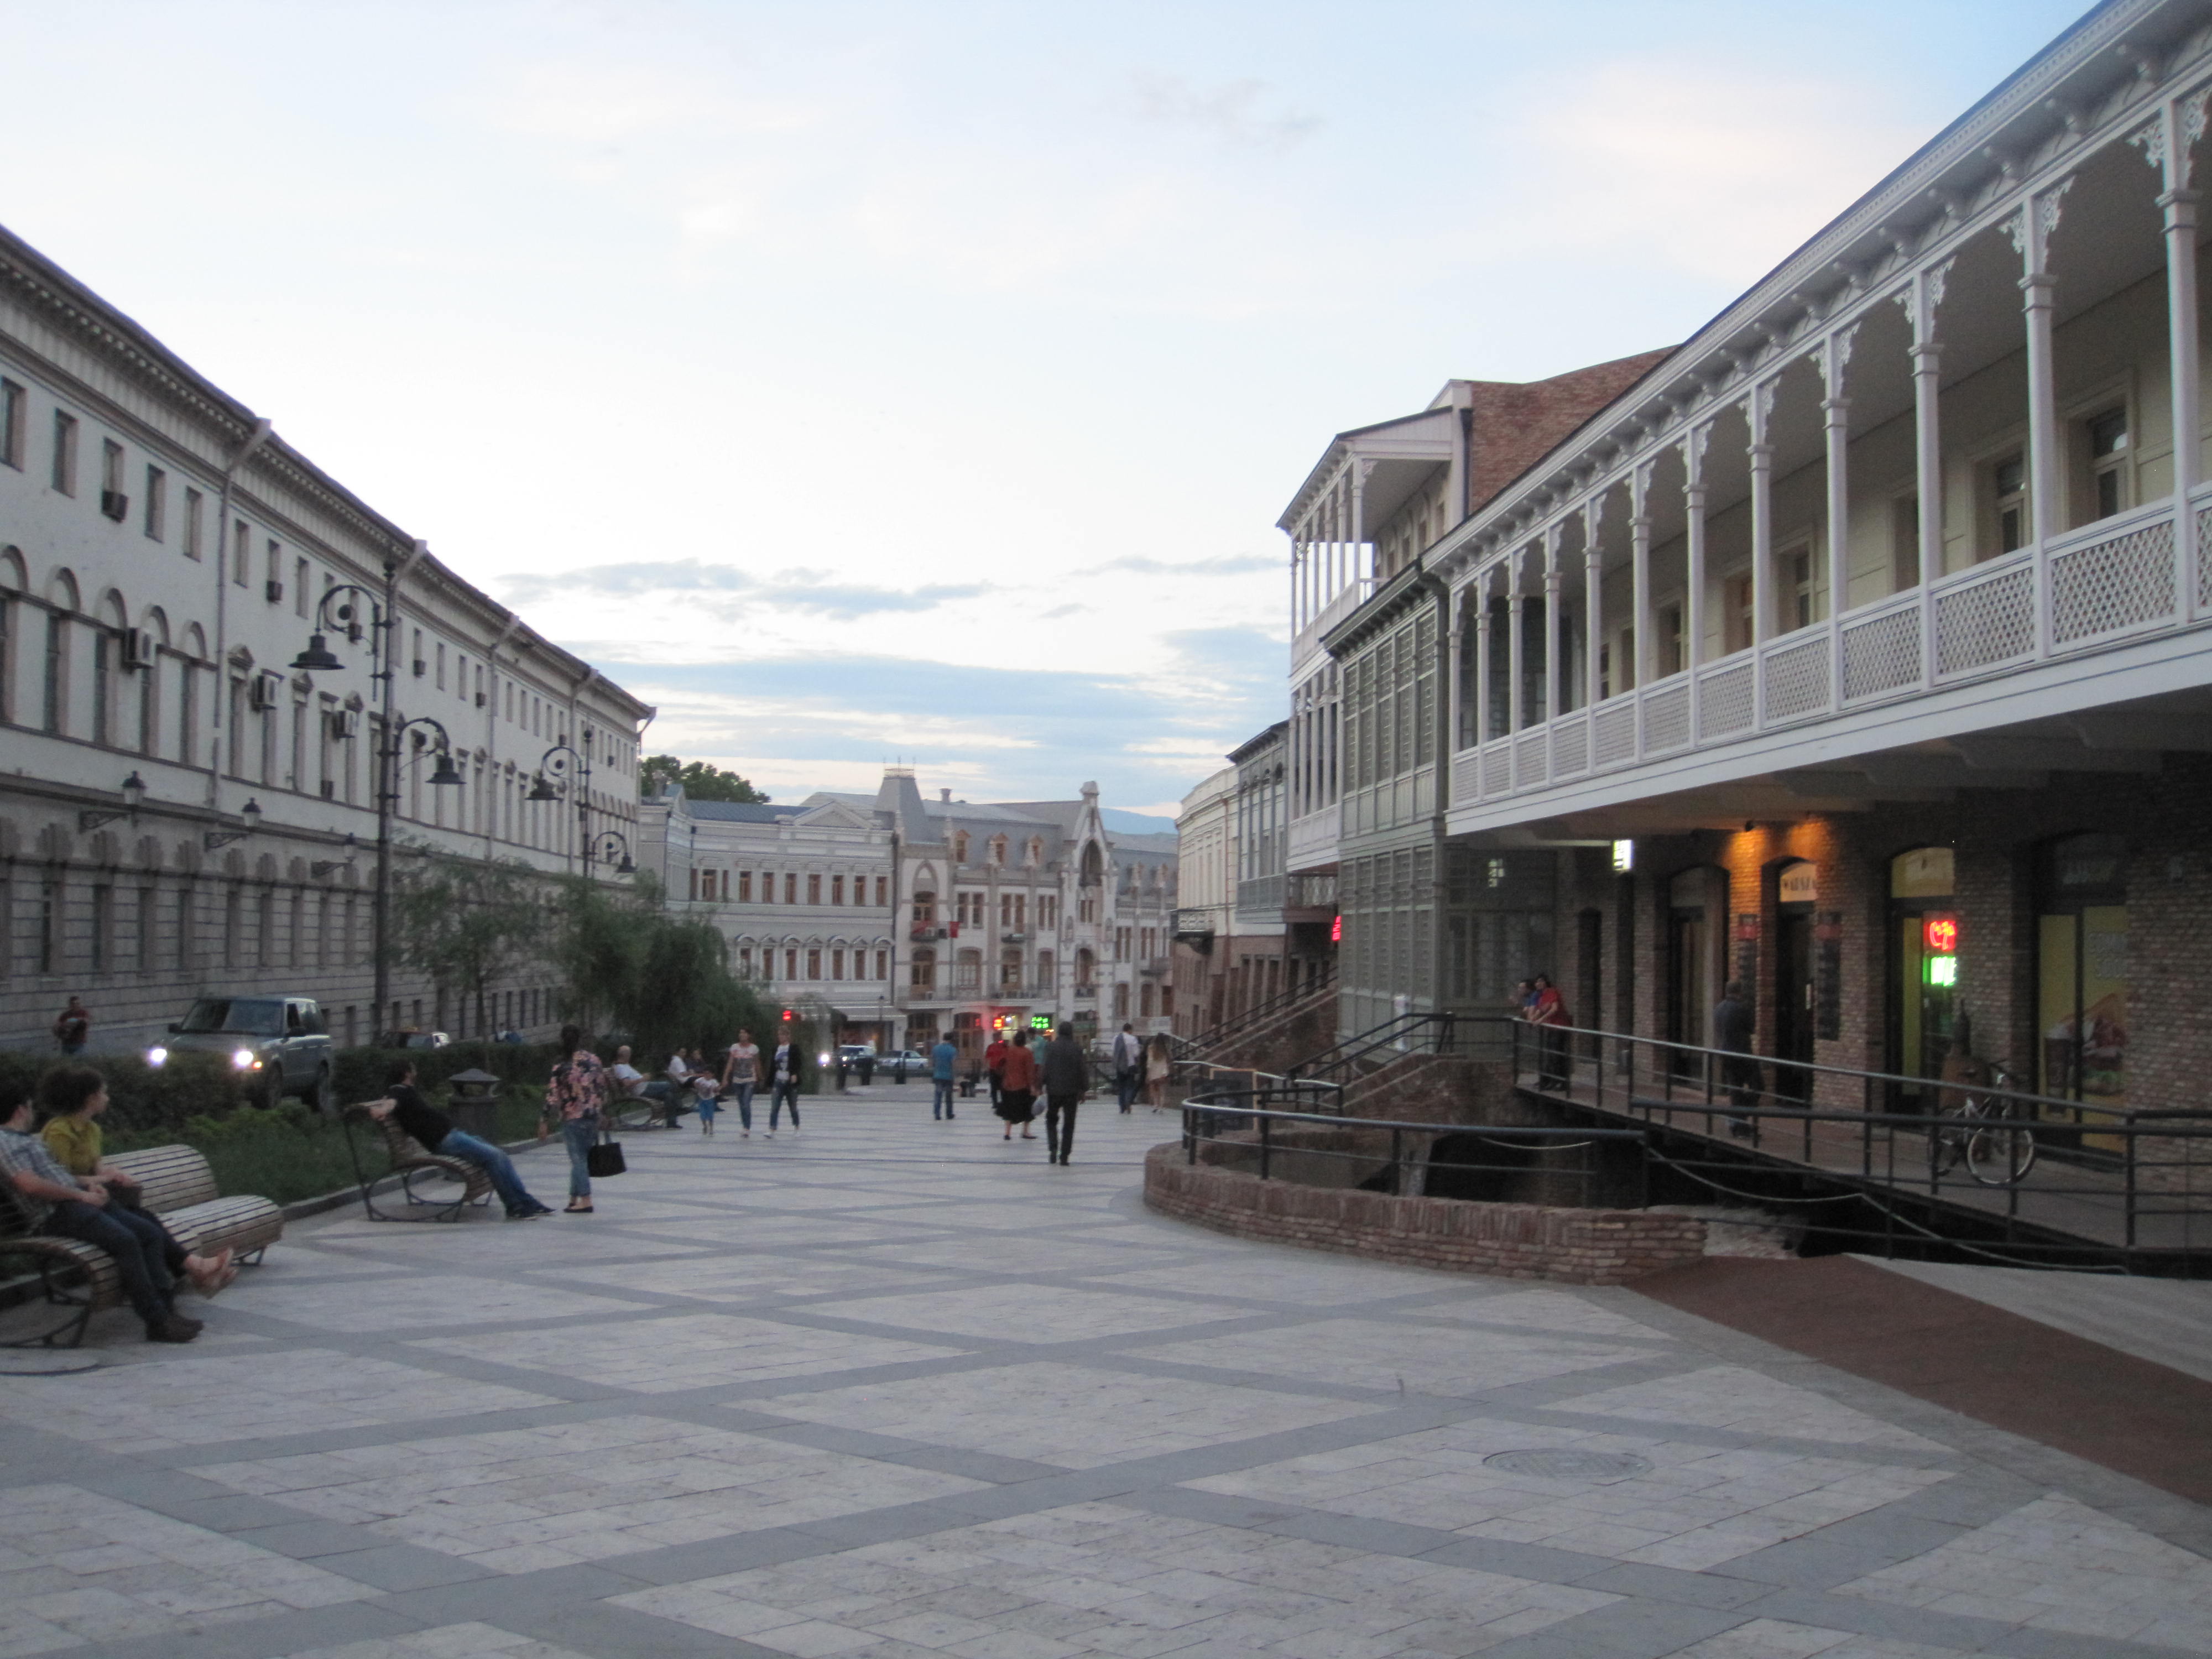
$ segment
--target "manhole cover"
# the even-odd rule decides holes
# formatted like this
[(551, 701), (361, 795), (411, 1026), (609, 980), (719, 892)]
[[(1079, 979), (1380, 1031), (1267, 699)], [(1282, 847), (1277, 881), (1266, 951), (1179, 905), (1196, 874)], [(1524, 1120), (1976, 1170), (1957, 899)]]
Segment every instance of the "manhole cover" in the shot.
[(1553, 1448), (1504, 1451), (1484, 1458), (1485, 1465), (1510, 1473), (1548, 1479), (1599, 1480), (1621, 1480), (1649, 1473), (1653, 1467), (1648, 1460), (1634, 1454), (1602, 1452), (1565, 1448)]

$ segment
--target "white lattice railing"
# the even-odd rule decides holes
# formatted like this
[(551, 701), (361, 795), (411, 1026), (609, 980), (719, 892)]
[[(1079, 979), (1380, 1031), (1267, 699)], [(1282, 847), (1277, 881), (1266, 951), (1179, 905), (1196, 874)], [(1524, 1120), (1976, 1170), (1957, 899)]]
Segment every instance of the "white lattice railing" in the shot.
[(1761, 733), (2123, 646), (2145, 636), (2212, 623), (2212, 483), (2198, 489), (2179, 515), (2172, 501), (2154, 503), (1773, 640), (1462, 752), (1452, 771), (1455, 805), (1540, 790), (1560, 780), (1617, 771), (1686, 750), (1717, 749)]

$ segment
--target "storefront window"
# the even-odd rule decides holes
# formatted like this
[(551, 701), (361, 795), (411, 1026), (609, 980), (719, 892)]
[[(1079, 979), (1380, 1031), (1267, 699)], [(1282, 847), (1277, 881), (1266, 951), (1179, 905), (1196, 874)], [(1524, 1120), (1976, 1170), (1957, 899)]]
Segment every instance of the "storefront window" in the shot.
[(2126, 1104), (2128, 917), (2125, 885), (2126, 842), (2118, 836), (2084, 835), (2051, 843), (2044, 849), (2039, 880), (2038, 910), (2039, 1045), (2037, 1087), (2040, 1092), (2116, 1108)]
[[(1955, 1034), (1960, 947), (1962, 932), (1954, 899), (1955, 863), (1953, 848), (1932, 847), (1912, 849), (1891, 860), (1890, 885), (1893, 939), (1892, 1070), (1912, 1079), (1938, 1079)], [(1922, 1109), (1927, 1103), (1928, 1090), (1909, 1084), (1900, 1089), (1899, 1109)]]

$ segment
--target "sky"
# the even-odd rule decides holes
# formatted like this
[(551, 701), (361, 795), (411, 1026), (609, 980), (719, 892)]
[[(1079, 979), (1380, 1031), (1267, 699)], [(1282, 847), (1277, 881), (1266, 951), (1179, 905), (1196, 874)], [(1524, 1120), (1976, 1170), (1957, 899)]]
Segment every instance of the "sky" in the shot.
[(872, 787), (892, 760), (969, 799), (1066, 798), (1093, 779), (1111, 806), (1164, 814), (1285, 705), (1287, 547), (1274, 522), (1334, 432), (1421, 409), (1449, 377), (1523, 380), (1680, 341), (2074, 20), (2079, 0), (1569, 0), (1459, 3), (751, 3), (747, 0), (0, 0), (9, 120), (0, 219), (142, 324), (450, 566), (659, 708), (646, 748), (738, 769), (779, 799)]

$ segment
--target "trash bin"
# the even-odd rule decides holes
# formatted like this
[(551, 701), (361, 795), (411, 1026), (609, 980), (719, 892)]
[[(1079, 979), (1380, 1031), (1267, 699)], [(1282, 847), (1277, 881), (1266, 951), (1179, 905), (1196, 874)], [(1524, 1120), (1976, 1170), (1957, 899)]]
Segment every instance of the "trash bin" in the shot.
[(446, 1110), (457, 1128), (496, 1146), (500, 1142), (497, 1118), (501, 1079), (487, 1072), (473, 1068), (453, 1074), (448, 1080), (451, 1092)]

